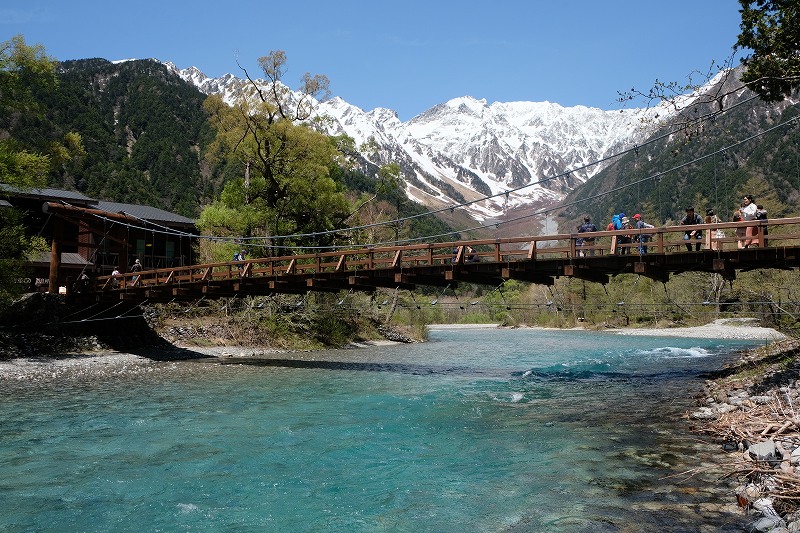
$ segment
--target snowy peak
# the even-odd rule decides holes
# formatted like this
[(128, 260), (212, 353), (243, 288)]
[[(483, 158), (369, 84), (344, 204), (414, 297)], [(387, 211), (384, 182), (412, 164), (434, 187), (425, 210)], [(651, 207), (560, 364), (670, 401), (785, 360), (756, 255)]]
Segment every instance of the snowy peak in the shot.
[[(398, 163), (406, 182), (406, 191), (413, 199), (430, 206), (453, 205), (516, 189), (507, 199), (490, 199), (468, 205), (467, 209), (479, 220), (500, 216), (507, 207), (544, 206), (551, 205), (604, 168), (605, 164), (591, 164), (640, 142), (656, 128), (657, 120), (641, 120), (660, 111), (662, 119), (669, 115), (662, 110), (642, 110), (607, 111), (583, 106), (567, 107), (548, 102), (495, 102), (490, 104), (484, 99), (462, 96), (435, 106), (405, 122), (401, 121), (393, 110), (382, 108), (365, 111), (337, 97), (318, 104), (318, 113), (329, 118), (329, 133), (350, 135), (359, 147), (368, 142), (377, 149), (362, 154), (365, 170), (390, 163)], [(241, 98), (251, 98), (255, 92), (250, 82), (229, 74), (219, 78), (208, 78), (195, 67), (175, 71), (185, 80), (207, 94), (220, 94), (229, 105)], [(264, 80), (255, 80), (257, 84), (265, 84)]]

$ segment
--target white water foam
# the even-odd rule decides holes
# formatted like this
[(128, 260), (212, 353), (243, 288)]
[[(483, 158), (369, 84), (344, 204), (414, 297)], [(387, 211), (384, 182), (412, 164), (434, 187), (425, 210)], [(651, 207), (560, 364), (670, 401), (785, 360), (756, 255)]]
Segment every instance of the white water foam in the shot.
[(698, 347), (683, 348), (673, 347), (664, 347), (651, 350), (642, 350), (640, 353), (641, 356), (649, 356), (658, 358), (669, 359), (704, 358), (711, 356), (713, 353), (706, 349)]

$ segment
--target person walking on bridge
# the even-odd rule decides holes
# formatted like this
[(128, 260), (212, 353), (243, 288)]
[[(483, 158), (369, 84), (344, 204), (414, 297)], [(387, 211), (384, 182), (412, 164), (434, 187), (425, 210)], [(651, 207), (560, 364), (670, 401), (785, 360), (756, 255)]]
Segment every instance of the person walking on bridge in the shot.
[[(137, 257), (134, 262), (130, 269), (130, 272), (137, 273), (142, 271), (142, 266), (140, 261)], [(135, 286), (139, 280), (141, 276), (137, 275), (131, 278), (131, 285)]]

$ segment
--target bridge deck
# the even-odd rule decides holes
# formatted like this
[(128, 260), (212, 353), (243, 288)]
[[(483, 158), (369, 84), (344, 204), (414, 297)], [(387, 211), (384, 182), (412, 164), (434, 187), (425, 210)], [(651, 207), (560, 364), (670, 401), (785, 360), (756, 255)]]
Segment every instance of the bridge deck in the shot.
[[(241, 262), (212, 263), (99, 277), (88, 282), (78, 296), (96, 301), (166, 301), (282, 293), (304, 293), (311, 291), (337, 292), (342, 290), (373, 291), (378, 287), (414, 289), (417, 285), (456, 286), (460, 282), (495, 285), (509, 279), (551, 285), (558, 276), (569, 276), (602, 283), (619, 274), (639, 274), (664, 282), (673, 274), (690, 271), (719, 273), (727, 279), (734, 279), (737, 271), (770, 268), (794, 269), (800, 265), (800, 217), (762, 221), (663, 227), (644, 230), (626, 230), (422, 244), (367, 248), (246, 260)], [(693, 230), (703, 230), (702, 251), (687, 251), (683, 233)], [(646, 254), (640, 252), (638, 243), (620, 244), (620, 236), (651, 235)], [(750, 227), (757, 247), (741, 248), (735, 230)], [(575, 246), (579, 237), (596, 237), (595, 245)], [(476, 251), (472, 259), (465, 251), (471, 245)], [(716, 229), (722, 229), (728, 236), (716, 238)]]

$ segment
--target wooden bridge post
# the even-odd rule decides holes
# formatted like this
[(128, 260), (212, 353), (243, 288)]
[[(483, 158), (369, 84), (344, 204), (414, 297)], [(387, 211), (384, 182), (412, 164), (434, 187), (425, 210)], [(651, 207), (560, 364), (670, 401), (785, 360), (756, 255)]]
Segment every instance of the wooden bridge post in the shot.
[(395, 254), (394, 258), (392, 262), (392, 268), (397, 268), (401, 266), (402, 256), (402, 249), (398, 249)]
[(49, 277), (49, 283), (48, 292), (54, 294), (58, 294), (59, 286), (59, 274), (61, 263), (61, 241), (63, 232), (62, 227), (63, 223), (60, 218), (56, 216), (54, 222), (53, 239), (52, 237)]
[[(528, 259), (533, 260), (537, 259), (536, 258), (537, 246), (537, 241), (530, 241), (530, 246), (528, 255)], [(498, 246), (498, 257), (496, 261), (500, 262), (499, 255), (499, 244)]]

